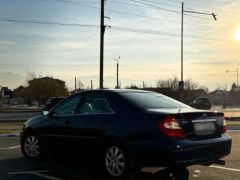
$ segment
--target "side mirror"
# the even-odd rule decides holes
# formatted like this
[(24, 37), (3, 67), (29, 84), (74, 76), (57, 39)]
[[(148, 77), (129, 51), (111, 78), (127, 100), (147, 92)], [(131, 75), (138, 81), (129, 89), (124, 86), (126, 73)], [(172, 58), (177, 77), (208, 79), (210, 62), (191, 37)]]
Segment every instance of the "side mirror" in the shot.
[(47, 116), (49, 113), (49, 111), (44, 111), (41, 113), (45, 116)]

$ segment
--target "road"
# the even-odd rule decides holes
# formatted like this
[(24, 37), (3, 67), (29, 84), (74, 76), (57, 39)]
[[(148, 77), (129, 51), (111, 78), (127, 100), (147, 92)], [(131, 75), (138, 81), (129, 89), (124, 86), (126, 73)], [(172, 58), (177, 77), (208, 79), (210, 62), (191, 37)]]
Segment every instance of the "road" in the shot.
[(41, 112), (0, 112), (0, 121), (22, 121), (26, 120), (30, 118), (41, 114)]
[[(42, 180), (46, 179), (53, 180), (73, 180), (77, 179), (82, 180), (105, 180), (104, 176), (98, 168), (94, 165), (94, 161), (78, 160), (69, 159), (65, 158), (65, 160), (59, 160), (59, 158), (52, 158), (40, 161), (30, 161), (25, 159), (22, 155), (19, 146), (19, 139), (16, 137), (0, 137), (0, 174), (1, 180)], [(226, 165), (200, 166), (194, 166), (188, 167), (186, 172), (181, 175), (181, 180), (187, 179), (192, 180), (238, 180), (240, 176), (240, 160), (239, 156), (240, 152), (240, 142), (238, 137), (239, 132), (229, 132), (233, 139), (233, 143), (232, 152), (229, 156), (225, 158), (226, 162)], [(135, 180), (155, 180), (164, 179), (166, 170), (161, 170), (158, 168), (145, 168), (131, 179)]]

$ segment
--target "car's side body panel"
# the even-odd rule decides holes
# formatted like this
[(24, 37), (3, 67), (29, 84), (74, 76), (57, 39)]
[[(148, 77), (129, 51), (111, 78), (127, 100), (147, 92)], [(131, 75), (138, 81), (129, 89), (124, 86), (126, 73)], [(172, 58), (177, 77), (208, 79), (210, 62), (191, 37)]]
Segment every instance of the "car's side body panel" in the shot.
[[(182, 165), (207, 164), (212, 163), (229, 154), (231, 149), (231, 139), (225, 132), (224, 134), (218, 133), (216, 137), (211, 136), (202, 138), (201, 137), (191, 138), (186, 137), (180, 139), (170, 138), (163, 134), (159, 128), (159, 122), (165, 117), (170, 115), (181, 116), (186, 118), (193, 117), (198, 120), (210, 117), (222, 116), (222, 113), (216, 113), (188, 108), (178, 109), (140, 109), (121, 97), (120, 93), (109, 91), (92, 91), (96, 93), (104, 93), (114, 111), (110, 113), (90, 114), (76, 114), (68, 116), (59, 116), (55, 117), (47, 116), (38, 116), (25, 123), (25, 129), (31, 128), (40, 136), (43, 144), (50, 149), (53, 147), (60, 151), (70, 150), (70, 152), (76, 151), (77, 153), (90, 154), (88, 155), (96, 154), (102, 149), (109, 139), (116, 140), (122, 144), (134, 160), (135, 162), (145, 166), (159, 166)], [(83, 91), (83, 98), (86, 94)]]

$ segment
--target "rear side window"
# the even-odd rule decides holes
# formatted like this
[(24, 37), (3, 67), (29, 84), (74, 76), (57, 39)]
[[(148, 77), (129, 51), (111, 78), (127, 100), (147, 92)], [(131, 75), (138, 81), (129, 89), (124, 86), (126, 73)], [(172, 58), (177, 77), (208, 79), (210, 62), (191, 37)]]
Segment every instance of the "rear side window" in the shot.
[(130, 92), (128, 93), (121, 93), (122, 96), (129, 101), (138, 107), (142, 108), (142, 109), (161, 108), (188, 108), (190, 107), (178, 101), (168, 97), (161, 94), (149, 92), (140, 92), (142, 93), (134, 92)]
[(80, 114), (95, 114), (108, 113), (112, 113), (113, 111), (108, 101), (104, 95), (103, 94), (95, 93), (90, 93), (86, 95), (80, 107), (79, 115)]

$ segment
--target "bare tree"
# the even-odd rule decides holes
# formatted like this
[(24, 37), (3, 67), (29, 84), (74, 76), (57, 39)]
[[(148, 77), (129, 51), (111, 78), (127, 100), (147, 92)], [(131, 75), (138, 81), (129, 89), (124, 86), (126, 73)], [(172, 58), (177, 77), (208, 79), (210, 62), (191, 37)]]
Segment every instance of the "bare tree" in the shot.
[[(179, 85), (179, 78), (178, 80), (177, 76), (172, 76), (174, 77), (163, 80), (161, 79), (157, 81), (156, 86), (159, 88), (169, 88), (174, 91), (176, 91), (180, 88), (178, 87)], [(208, 89), (204, 86), (198, 86), (200, 85), (196, 82), (190, 79), (187, 79), (184, 84), (184, 89), (187, 90), (194, 90), (200, 88), (205, 89), (203, 90)]]
[(156, 86), (159, 88), (169, 88), (175, 91), (178, 90), (178, 81), (179, 81), (177, 77), (178, 76), (174, 76), (171, 78), (169, 78), (165, 80), (161, 80), (161, 79), (157, 81)]
[(199, 84), (196, 82), (190, 79), (189, 79), (185, 81), (184, 84), (184, 89), (187, 90), (194, 90), (199, 88)]

